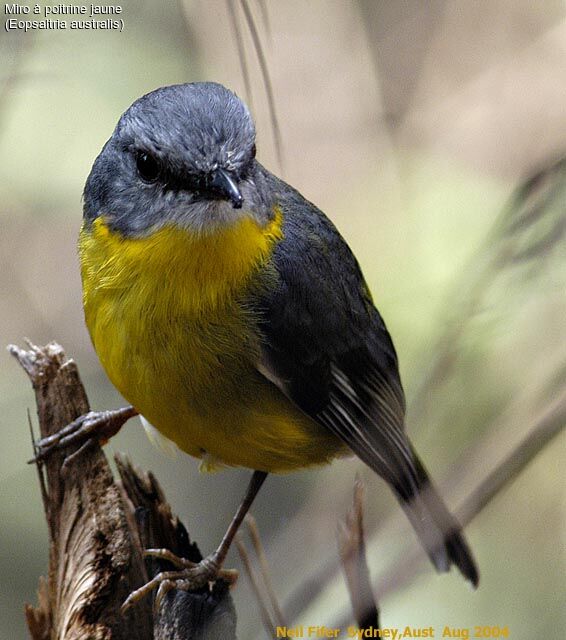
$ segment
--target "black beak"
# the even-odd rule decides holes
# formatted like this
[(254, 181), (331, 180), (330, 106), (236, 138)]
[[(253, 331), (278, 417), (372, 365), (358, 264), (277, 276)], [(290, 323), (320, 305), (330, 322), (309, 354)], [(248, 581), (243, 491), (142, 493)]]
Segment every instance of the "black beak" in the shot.
[(231, 201), (234, 208), (238, 209), (242, 207), (243, 198), (239, 189), (236, 179), (227, 171), (221, 168), (217, 168), (214, 173), (210, 185), (211, 190), (222, 197)]

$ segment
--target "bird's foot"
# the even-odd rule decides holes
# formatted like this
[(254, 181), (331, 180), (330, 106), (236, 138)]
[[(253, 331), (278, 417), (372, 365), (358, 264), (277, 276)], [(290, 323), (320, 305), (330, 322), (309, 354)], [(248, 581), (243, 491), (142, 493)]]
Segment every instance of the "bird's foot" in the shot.
[(214, 552), (197, 563), (188, 560), (177, 556), (167, 549), (149, 549), (144, 552), (147, 557), (151, 557), (167, 561), (174, 565), (179, 570), (173, 571), (164, 571), (158, 574), (150, 581), (130, 594), (121, 607), (122, 614), (133, 605), (157, 588), (154, 606), (157, 612), (163, 599), (170, 590), (175, 589), (186, 591), (193, 591), (201, 589), (206, 585), (219, 579), (223, 580), (231, 584), (235, 583), (239, 573), (235, 570), (224, 570), (218, 558), (218, 553)]
[(80, 447), (66, 458), (63, 464), (64, 469), (86, 449), (91, 447), (97, 442), (103, 444), (119, 431), (125, 422), (138, 413), (133, 407), (129, 406), (114, 411), (90, 412), (84, 414), (52, 435), (41, 439), (34, 444), (35, 456), (28, 463), (36, 463), (43, 462), (56, 451), (60, 452), (71, 447)]

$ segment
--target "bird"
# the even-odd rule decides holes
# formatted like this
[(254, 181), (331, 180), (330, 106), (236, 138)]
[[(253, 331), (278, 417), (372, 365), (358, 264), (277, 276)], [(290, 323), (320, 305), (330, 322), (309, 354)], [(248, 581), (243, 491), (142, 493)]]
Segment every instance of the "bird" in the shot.
[[(132, 595), (128, 605), (157, 586), (162, 593), (171, 588), (191, 589), (222, 574), (222, 567), (234, 535), (268, 474), (314, 467), (353, 453), (386, 482), (399, 502), (437, 571), (447, 572), (453, 564), (474, 587), (479, 583), (479, 571), (459, 524), (444, 503), (410, 441), (405, 428), (405, 399), (394, 345), (353, 252), (329, 218), (298, 191), (265, 168), (256, 157), (255, 124), (248, 108), (236, 94), (216, 82), (198, 82), (161, 87), (139, 98), (125, 112), (94, 163), (85, 185), (79, 246), (85, 319), (94, 348), (109, 379), (132, 406), (77, 422), (73, 431), (111, 435), (131, 416), (139, 413), (148, 429), (159, 432), (185, 452), (201, 460), (201, 468), (242, 467), (254, 470), (248, 490), (217, 550), (196, 566), (163, 552), (179, 569), (159, 576)], [(44, 453), (54, 444), (52, 440), (39, 449)]]

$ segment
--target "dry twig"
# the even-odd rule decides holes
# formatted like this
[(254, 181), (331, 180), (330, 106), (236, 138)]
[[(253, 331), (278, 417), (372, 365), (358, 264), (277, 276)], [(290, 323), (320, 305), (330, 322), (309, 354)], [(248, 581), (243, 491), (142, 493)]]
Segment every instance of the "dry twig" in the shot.
[(256, 521), (252, 514), (246, 515), (246, 523), (249, 535), (257, 557), (259, 562), (260, 572), (266, 591), (267, 596), (271, 605), (277, 626), (286, 626), (286, 622), (281, 608), (277, 599), (271, 578), (271, 573)]
[(276, 637), (275, 625), (272, 619), (267, 606), (264, 595), (260, 587), (255, 571), (252, 566), (251, 560), (243, 541), (241, 532), (236, 537), (235, 541), (238, 552), (258, 604), (263, 625), (269, 637)]
[(347, 515), (345, 522), (339, 524), (338, 533), (338, 541), (339, 553), (351, 601), (355, 619), (360, 630), (379, 628), (379, 611), (373, 594), (366, 556), (363, 522), (363, 508), (364, 484), (358, 476), (354, 484), (354, 495), (352, 508)]

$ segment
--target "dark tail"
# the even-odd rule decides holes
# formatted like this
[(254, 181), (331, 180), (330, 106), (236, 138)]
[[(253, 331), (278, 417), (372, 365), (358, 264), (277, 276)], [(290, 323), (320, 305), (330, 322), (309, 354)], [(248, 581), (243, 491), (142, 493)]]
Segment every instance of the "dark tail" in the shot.
[(439, 572), (448, 572), (452, 564), (456, 565), (462, 574), (475, 588), (479, 584), (479, 573), (474, 559), (462, 532), (461, 526), (450, 513), (430, 479), (427, 472), (419, 458), (413, 450), (413, 454), (417, 476), (417, 491), (407, 491), (407, 487), (396, 489), (396, 495), (432, 562)]

